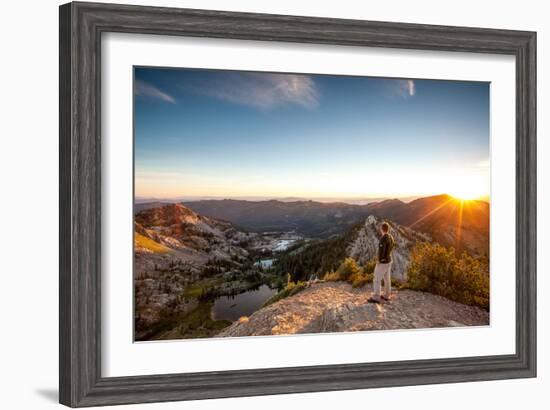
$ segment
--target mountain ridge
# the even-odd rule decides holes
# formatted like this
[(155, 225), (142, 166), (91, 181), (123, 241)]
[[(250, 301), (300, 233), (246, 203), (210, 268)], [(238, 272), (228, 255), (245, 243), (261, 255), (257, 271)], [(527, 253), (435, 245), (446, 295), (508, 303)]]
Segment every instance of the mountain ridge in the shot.
[(313, 237), (326, 238), (343, 232), (370, 215), (389, 220), (427, 234), (445, 246), (453, 246), (460, 251), (467, 250), (477, 255), (489, 255), (489, 230), (490, 204), (482, 200), (460, 201), (445, 193), (416, 199), (410, 202), (404, 202), (398, 199), (389, 199), (364, 205), (359, 205), (335, 202), (325, 203), (309, 201), (282, 202), (275, 200), (254, 202), (238, 200), (209, 200), (184, 203), (190, 208), (201, 214), (229, 221), (240, 228), (256, 232), (272, 230), (295, 230), (307, 236)]

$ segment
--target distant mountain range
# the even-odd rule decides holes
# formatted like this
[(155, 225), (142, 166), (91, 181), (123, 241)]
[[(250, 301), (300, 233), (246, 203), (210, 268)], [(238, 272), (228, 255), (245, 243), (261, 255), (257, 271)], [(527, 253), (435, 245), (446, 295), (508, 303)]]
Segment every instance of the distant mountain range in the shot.
[[(479, 255), (489, 255), (489, 222), (490, 214), (489, 203), (480, 200), (460, 201), (448, 195), (438, 195), (416, 199), (407, 203), (397, 199), (393, 199), (370, 203), (365, 205), (358, 205), (339, 202), (328, 203), (312, 201), (287, 201), (271, 200), (267, 201), (223, 200), (208, 200), (183, 202), (186, 207), (204, 216), (230, 222), (240, 229), (253, 232), (284, 231), (295, 231), (308, 237), (325, 238), (344, 232), (370, 215), (389, 220), (429, 235), (435, 240), (446, 246), (453, 246), (461, 250), (465, 249)], [(164, 205), (161, 202), (135, 204), (135, 212)]]
[(186, 206), (201, 214), (229, 221), (238, 227), (256, 232), (277, 231), (290, 231), (294, 230), (309, 237), (327, 237), (344, 231), (366, 216), (365, 210), (362, 206), (343, 203), (326, 203), (311, 201), (304, 201), (284, 202), (276, 200), (264, 201), (220, 200), (215, 201), (209, 200), (207, 201), (185, 202)]
[[(136, 197), (134, 202), (137, 204), (154, 203), (177, 203), (212, 200), (230, 200), (252, 201), (256, 202), (269, 201), (291, 202), (308, 201), (310, 200), (315, 202), (328, 203), (340, 202), (358, 205), (364, 205), (370, 203), (379, 202), (389, 198), (385, 197), (350, 197), (346, 198), (324, 197), (317, 197), (313, 198), (293, 196), (283, 197), (253, 196), (236, 196), (228, 197), (206, 196), (183, 196), (179, 197), (164, 198), (154, 197)], [(407, 197), (400, 197), (399, 199), (405, 202), (409, 202), (415, 199), (419, 198), (419, 196), (411, 196)]]
[(386, 200), (365, 205), (355, 205), (344, 203), (324, 203), (312, 201), (283, 202), (279, 201), (265, 201), (257, 202), (233, 200), (199, 201), (186, 203), (187, 206), (200, 214), (226, 220), (242, 228), (256, 232), (274, 230), (295, 230), (307, 236), (316, 237), (325, 237), (343, 232), (369, 215), (385, 218), (429, 235), (442, 244), (472, 251), (479, 254), (488, 254), (489, 246), (489, 204), (483, 200), (459, 201), (448, 195), (438, 195), (416, 199), (407, 203), (397, 199)]

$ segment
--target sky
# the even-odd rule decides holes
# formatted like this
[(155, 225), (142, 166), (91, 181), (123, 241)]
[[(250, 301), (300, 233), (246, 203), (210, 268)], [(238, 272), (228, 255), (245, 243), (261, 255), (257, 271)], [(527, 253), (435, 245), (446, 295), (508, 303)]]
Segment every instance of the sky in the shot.
[(140, 198), (256, 197), (261, 198), (398, 198), (446, 193), (465, 198), (483, 197), (489, 194), (489, 83), (347, 76), (135, 67), (134, 82), (135, 193)]

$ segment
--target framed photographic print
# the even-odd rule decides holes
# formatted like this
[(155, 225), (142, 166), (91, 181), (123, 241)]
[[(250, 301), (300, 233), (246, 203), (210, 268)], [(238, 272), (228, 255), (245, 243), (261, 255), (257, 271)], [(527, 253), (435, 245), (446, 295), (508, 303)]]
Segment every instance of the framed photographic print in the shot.
[(71, 2), (60, 7), (60, 402), (73, 407), (532, 377), (536, 376), (536, 86), (535, 33), (531, 32)]

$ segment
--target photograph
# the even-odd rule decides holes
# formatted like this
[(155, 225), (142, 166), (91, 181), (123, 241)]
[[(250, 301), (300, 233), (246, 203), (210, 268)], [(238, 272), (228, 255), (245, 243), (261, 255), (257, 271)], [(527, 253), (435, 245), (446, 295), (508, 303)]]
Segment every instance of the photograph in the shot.
[(240, 337), (490, 326), (490, 86), (490, 82), (345, 75), (222, 70), (203, 68), (133, 66), (134, 189), (133, 196), (133, 243), (134, 341)]

